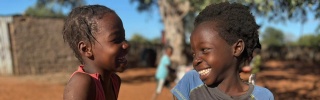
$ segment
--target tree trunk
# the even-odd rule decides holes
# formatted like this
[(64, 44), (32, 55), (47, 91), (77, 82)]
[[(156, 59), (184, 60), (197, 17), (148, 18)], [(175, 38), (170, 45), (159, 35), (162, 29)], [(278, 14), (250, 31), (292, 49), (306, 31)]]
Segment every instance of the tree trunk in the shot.
[[(186, 54), (184, 53), (185, 49), (185, 33), (183, 25), (183, 17), (188, 13), (190, 6), (189, 1), (175, 0), (159, 0), (158, 3), (164, 26), (166, 44), (172, 46), (174, 50), (173, 54), (171, 57), (171, 59), (179, 65), (185, 65), (187, 62)], [(174, 66), (172, 67), (176, 67), (178, 66)]]

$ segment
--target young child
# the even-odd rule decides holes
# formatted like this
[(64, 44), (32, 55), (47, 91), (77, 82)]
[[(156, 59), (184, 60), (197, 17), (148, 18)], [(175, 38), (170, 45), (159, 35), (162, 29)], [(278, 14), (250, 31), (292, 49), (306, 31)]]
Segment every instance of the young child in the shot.
[(251, 69), (251, 75), (249, 77), (249, 81), (248, 79), (249, 83), (250, 83), (254, 85), (255, 85), (256, 81), (256, 76), (259, 71), (260, 71), (261, 61), (260, 50), (261, 49), (258, 48), (254, 49), (253, 53), (253, 57), (251, 61), (249, 66)]
[(159, 94), (160, 94), (165, 82), (167, 77), (169, 73), (169, 67), (171, 64), (170, 56), (171, 56), (173, 52), (173, 48), (170, 46), (166, 46), (165, 49), (164, 55), (161, 57), (160, 62), (157, 68), (155, 78), (156, 76), (157, 84), (156, 91), (152, 98), (154, 100), (156, 99)]
[(111, 9), (107, 7), (99, 5), (91, 5), (87, 6), (84, 6), (73, 9), (66, 19), (63, 30), (63, 39), (67, 42), (82, 65), (79, 66), (77, 71), (72, 74), (70, 79), (65, 88), (64, 93), (63, 100), (116, 100), (118, 96), (121, 81), (118, 75), (115, 74), (115, 72), (120, 72), (124, 71), (126, 67), (127, 61), (125, 57), (127, 53), (129, 46), (125, 39), (125, 31), (123, 27), (122, 22), (118, 15)]
[(174, 95), (174, 99), (185, 100), (247, 100), (251, 99), (262, 100), (273, 100), (274, 98), (272, 93), (268, 89), (243, 82), (240, 78), (239, 72), (241, 64), (245, 62), (251, 56), (254, 49), (259, 43), (258, 29), (259, 27), (256, 23), (254, 18), (247, 7), (240, 4), (224, 2), (226, 3), (212, 4), (208, 6), (197, 16), (194, 24), (195, 28), (192, 33), (190, 39), (194, 58), (193, 62), (193, 66), (195, 70), (189, 71), (171, 91)]

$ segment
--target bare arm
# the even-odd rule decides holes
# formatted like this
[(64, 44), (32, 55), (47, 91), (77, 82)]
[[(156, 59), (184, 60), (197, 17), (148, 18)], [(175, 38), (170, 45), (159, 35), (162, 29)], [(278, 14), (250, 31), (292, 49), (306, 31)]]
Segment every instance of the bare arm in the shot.
[(91, 100), (95, 99), (95, 84), (93, 80), (89, 75), (82, 73), (75, 73), (74, 75), (69, 81), (66, 86), (64, 91), (63, 100)]

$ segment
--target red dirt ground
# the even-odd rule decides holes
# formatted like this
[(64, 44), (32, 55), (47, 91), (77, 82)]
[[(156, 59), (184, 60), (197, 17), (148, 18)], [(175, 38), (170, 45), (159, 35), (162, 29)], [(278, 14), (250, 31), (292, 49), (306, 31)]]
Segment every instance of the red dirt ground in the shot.
[[(258, 85), (269, 88), (273, 93), (276, 100), (316, 100), (320, 100), (320, 65), (313, 65), (291, 62), (269, 61), (264, 64), (263, 71), (258, 74), (257, 86)], [(53, 74), (33, 76), (0, 76), (0, 100), (61, 100), (63, 92), (64, 87), (71, 73), (56, 73), (58, 74)], [(156, 84), (154, 78), (155, 68), (135, 68), (133, 69), (129, 69), (124, 72), (119, 74), (122, 79), (122, 84), (118, 100), (150, 100), (155, 90)], [(172, 95), (168, 88), (164, 88), (162, 92), (159, 96), (158, 100), (172, 100)], [(249, 74), (245, 73), (240, 73), (241, 77), (246, 81)]]

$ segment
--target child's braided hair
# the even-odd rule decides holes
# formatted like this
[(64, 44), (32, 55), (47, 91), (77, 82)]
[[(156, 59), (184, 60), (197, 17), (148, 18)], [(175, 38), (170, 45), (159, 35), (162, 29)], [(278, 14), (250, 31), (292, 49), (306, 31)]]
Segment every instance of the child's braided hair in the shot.
[(89, 6), (84, 6), (78, 7), (73, 9), (68, 16), (65, 21), (63, 29), (63, 39), (68, 43), (70, 47), (73, 51), (77, 59), (83, 64), (83, 59), (82, 59), (79, 51), (77, 46), (79, 41), (85, 41), (90, 43), (93, 44), (95, 39), (95, 34), (96, 34), (98, 30), (97, 25), (97, 20), (102, 19), (105, 14), (107, 14), (111, 13), (116, 14), (113, 10), (107, 7), (100, 5), (87, 5)]

